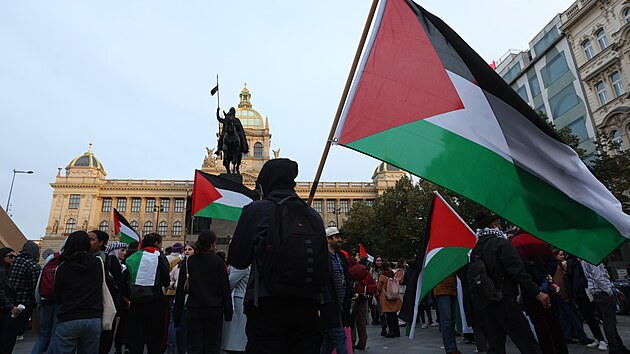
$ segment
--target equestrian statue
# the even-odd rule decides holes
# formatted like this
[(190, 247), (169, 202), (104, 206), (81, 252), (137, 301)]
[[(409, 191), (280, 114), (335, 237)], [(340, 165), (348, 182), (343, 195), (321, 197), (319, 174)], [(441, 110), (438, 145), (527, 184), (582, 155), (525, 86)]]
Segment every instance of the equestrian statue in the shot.
[(241, 163), (242, 155), (249, 152), (248, 144), (243, 127), (240, 121), (236, 116), (236, 111), (234, 107), (231, 107), (227, 114), (224, 110), (224, 118), (220, 118), (220, 108), (217, 107), (216, 115), (218, 120), (222, 125), (222, 130), (219, 138), (217, 150), (215, 154), (219, 155), (221, 151), (223, 155), (223, 164), (226, 169), (227, 173), (240, 174), (239, 168)]

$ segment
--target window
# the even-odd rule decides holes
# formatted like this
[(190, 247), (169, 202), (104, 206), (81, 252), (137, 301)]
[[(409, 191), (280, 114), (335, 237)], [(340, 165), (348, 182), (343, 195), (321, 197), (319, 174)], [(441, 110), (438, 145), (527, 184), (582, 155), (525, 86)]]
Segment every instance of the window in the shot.
[(605, 105), (608, 101), (607, 93), (605, 85), (603, 81), (599, 81), (595, 86), (596, 91), (601, 105)]
[(538, 79), (536, 75), (534, 74), (533, 76), (528, 79), (531, 93), (532, 96), (534, 97), (541, 93), (540, 85)]
[(67, 220), (65, 229), (65, 233), (68, 234), (69, 234), (75, 231), (76, 226), (76, 222), (75, 219), (71, 218)]
[(557, 55), (548, 61), (541, 71), (543, 82), (546, 88), (547, 88), (557, 80), (564, 74), (569, 71), (569, 69), (565, 57), (564, 52), (562, 52)]
[(551, 98), (549, 100), (549, 104), (552, 114), (552, 118), (555, 120), (579, 103), (579, 99), (575, 91), (573, 84), (568, 84), (570, 85), (563, 89)]
[(102, 212), (111, 212), (112, 202), (112, 198), (104, 198), (103, 201), (102, 208)]
[(630, 8), (626, 8), (628, 9), (625, 9), (624, 14), (625, 19), (627, 23), (630, 23)]
[(581, 143), (582, 142), (588, 140), (588, 135), (585, 123), (585, 121), (584, 117), (580, 117), (580, 118), (568, 125), (571, 131), (571, 134), (577, 137)]
[(605, 33), (603, 29), (600, 28), (595, 34), (601, 50), (603, 50), (609, 46), (608, 41)]
[(169, 212), (170, 204), (170, 199), (160, 199), (161, 212), (167, 213)]
[(618, 97), (624, 94), (625, 92), (625, 88), (621, 79), (621, 74), (617, 71), (616, 71), (611, 74), (610, 79), (611, 80), (613, 89), (615, 93), (615, 96)]
[(554, 40), (558, 37), (559, 33), (559, 32), (556, 26), (553, 26), (536, 44), (535, 42), (534, 47), (535, 55), (537, 56), (542, 53), (545, 49), (549, 47)]
[(336, 221), (331, 221), (328, 223), (328, 227), (335, 227), (337, 226), (335, 222)]
[(71, 194), (69, 200), (69, 204), (68, 208), (71, 209), (78, 209), (80, 204), (80, 195), (76, 194)]
[(349, 201), (347, 200), (340, 200), (340, 212), (343, 213), (347, 213), (349, 210)]
[(109, 227), (109, 225), (108, 221), (102, 221), (99, 226), (99, 230), (105, 232), (107, 232)]
[(182, 224), (180, 221), (176, 221), (173, 225), (173, 236), (181, 236), (182, 232)]
[(327, 212), (330, 213), (334, 213), (336, 208), (336, 205), (335, 200), (327, 200)]
[(147, 198), (146, 201), (145, 208), (145, 212), (148, 213), (153, 213), (155, 210), (155, 202), (156, 202), (155, 198)]
[(135, 232), (136, 232), (137, 234), (138, 230), (139, 225), (137, 221), (134, 220), (130, 222), (130, 225)]
[(525, 85), (521, 86), (515, 90), (520, 97), (526, 102), (530, 101), (529, 100), (527, 93), (527, 91)]
[(517, 62), (516, 65), (509, 69), (503, 77), (504, 81), (508, 82), (509, 83), (516, 77), (521, 70), (521, 66), (520, 62)]
[(611, 132), (612, 142), (618, 144), (618, 149), (619, 151), (623, 151), (625, 150), (621, 134), (619, 130), (615, 130)]
[(322, 200), (314, 200), (313, 202), (313, 206), (314, 210), (321, 214), (322, 212)]
[(535, 108), (535, 112), (546, 119), (550, 118), (549, 117), (545, 106), (543, 101), (543, 103), (539, 107)]
[(117, 205), (116, 209), (120, 212), (126, 212), (127, 200), (126, 198), (118, 198), (117, 201)]
[(373, 200), (365, 200), (365, 204), (370, 207), (374, 206), (373, 205)]
[(150, 221), (146, 221), (144, 225), (143, 234), (145, 235), (152, 232), (153, 228), (153, 223)]
[(254, 158), (262, 158), (263, 156), (263, 147), (261, 143), (260, 142), (256, 142), (254, 145)]
[(141, 207), (141, 199), (139, 198), (132, 198), (131, 208), (131, 212), (139, 212)]
[(582, 44), (586, 59), (586, 60), (590, 60), (594, 55), (595, 54), (592, 46), (590, 40), (586, 40)]
[(162, 220), (159, 224), (158, 229), (158, 233), (163, 236), (166, 235), (167, 231), (167, 222), (163, 221)]
[(363, 202), (361, 199), (354, 199), (352, 202), (352, 207), (354, 207), (360, 203)]
[(174, 212), (177, 213), (182, 213), (184, 210), (184, 199), (175, 199), (174, 208)]

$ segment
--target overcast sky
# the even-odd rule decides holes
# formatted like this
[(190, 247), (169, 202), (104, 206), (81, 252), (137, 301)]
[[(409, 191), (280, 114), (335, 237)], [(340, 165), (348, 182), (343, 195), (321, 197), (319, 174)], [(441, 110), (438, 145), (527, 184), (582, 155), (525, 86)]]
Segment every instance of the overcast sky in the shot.
[[(311, 181), (314, 177), (371, 3), (367, 0), (267, 1), (115, 1), (2, 1), (0, 6), (0, 203), (5, 209), (14, 169), (35, 171), (33, 175), (17, 175), (11, 199), (13, 219), (29, 238), (36, 239), (44, 235), (53, 191), (49, 184), (54, 181), (58, 167), (65, 167), (75, 157), (86, 151), (90, 140), (94, 143), (93, 150), (112, 179), (192, 179), (194, 168), (200, 168), (207, 148), (216, 146), (216, 98), (208, 94), (219, 73), (221, 106), (225, 110), (238, 104), (238, 94), (246, 81), (251, 93), (253, 108), (269, 118), (273, 149), (281, 148), (281, 156), (297, 160), (300, 166), (299, 181)], [(510, 48), (525, 49), (532, 38), (558, 13), (565, 10), (574, 2), (567, 0), (500, 1), (496, 0), (460, 1), (428, 0), (419, 3), (447, 22), (488, 62), (498, 59)], [(369, 181), (377, 161), (342, 147), (333, 147), (324, 170), (322, 181)]]

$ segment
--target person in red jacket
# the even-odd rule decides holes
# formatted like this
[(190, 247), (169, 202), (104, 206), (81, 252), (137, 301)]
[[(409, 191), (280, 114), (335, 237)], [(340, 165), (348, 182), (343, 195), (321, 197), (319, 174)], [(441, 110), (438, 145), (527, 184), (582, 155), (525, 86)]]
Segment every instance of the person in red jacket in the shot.
[[(376, 283), (370, 274), (365, 265), (357, 262), (354, 258), (348, 257), (350, 263), (349, 272), (354, 284), (355, 294), (350, 318), (352, 341), (354, 349), (361, 350), (365, 350), (367, 342), (367, 328), (366, 330), (368, 300), (370, 296), (375, 295), (377, 286)], [(358, 334), (358, 343), (357, 340), (357, 332)]]

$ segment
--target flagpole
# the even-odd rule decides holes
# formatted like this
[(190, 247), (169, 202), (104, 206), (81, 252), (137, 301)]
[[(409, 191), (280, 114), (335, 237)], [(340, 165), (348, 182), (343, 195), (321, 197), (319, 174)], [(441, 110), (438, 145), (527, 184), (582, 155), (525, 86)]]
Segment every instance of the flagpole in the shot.
[(342, 94), (334, 120), (326, 143), (324, 149), (309, 195), (307, 202), (308, 205), (311, 206), (323, 169), (326, 160), (329, 152), (330, 148), (341, 114), (345, 102), (347, 98), (354, 75), (370, 28), (378, 4), (378, 0), (373, 0), (364, 28), (358, 47), (356, 51), (353, 63), (348, 76), (344, 90)]
[[(219, 110), (220, 106), (220, 98), (219, 100), (220, 93), (220, 89), (217, 89), (217, 107)], [(219, 121), (218, 123), (218, 133), (220, 136), (221, 132), (221, 125)], [(219, 87), (219, 83), (218, 74), (216, 76), (216, 82), (217, 82), (216, 86), (217, 88)], [(218, 147), (219, 150), (222, 147)], [(219, 113), (218, 111), (217, 114)]]

